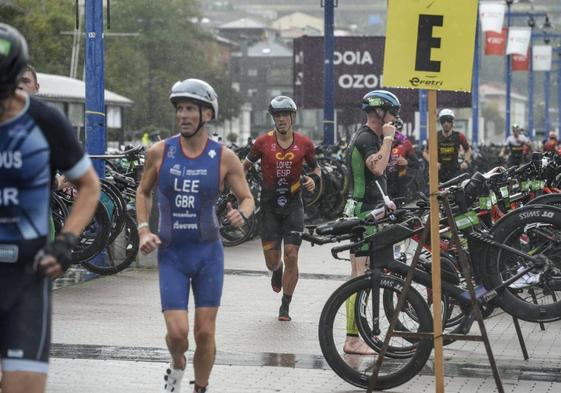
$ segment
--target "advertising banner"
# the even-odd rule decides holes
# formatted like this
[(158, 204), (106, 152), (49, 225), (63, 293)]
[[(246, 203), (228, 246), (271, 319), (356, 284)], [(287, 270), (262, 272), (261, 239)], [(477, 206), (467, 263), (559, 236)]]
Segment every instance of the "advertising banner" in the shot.
[(507, 46), (506, 55), (515, 54), (526, 55), (529, 46), (531, 34), (531, 27), (516, 26), (514, 27), (510, 27), (508, 34)]
[(489, 31), (485, 33), (485, 49), (484, 51), (485, 55), (491, 55), (504, 56), (505, 54), (507, 35), (507, 29), (504, 27), (500, 33)]
[(533, 50), (532, 67), (533, 71), (551, 71), (552, 65), (552, 45), (534, 45)]
[(497, 2), (481, 2), (479, 6), (480, 21), (481, 27), (482, 32), (494, 32), (499, 33), (502, 31), (505, 12), (506, 7), (505, 3)]
[[(382, 73), (385, 37), (367, 36), (354, 37), (335, 37), (334, 70), (334, 91), (335, 107), (339, 109), (347, 107), (359, 107), (362, 97), (371, 90), (383, 88), (383, 81), (384, 77)], [(323, 107), (323, 37), (313, 36), (305, 36), (294, 40), (294, 96), (299, 107), (306, 109), (318, 109)], [(459, 92), (439, 92), (438, 96), (439, 102), (448, 107), (471, 107), (471, 94)], [(398, 96), (406, 112), (409, 107), (414, 111), (418, 106), (418, 91), (414, 89), (402, 89), (388, 88)]]

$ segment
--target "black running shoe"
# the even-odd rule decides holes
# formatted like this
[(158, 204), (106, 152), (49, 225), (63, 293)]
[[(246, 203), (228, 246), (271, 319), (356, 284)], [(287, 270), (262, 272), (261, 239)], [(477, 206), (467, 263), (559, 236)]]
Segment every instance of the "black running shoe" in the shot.
[(281, 263), (280, 267), (276, 270), (272, 272), (271, 282), (271, 286), (274, 292), (280, 292), (282, 288), (283, 265), (282, 263)]
[(289, 315), (289, 306), (283, 304), (280, 306), (278, 320), (281, 321), (291, 321), (291, 317)]

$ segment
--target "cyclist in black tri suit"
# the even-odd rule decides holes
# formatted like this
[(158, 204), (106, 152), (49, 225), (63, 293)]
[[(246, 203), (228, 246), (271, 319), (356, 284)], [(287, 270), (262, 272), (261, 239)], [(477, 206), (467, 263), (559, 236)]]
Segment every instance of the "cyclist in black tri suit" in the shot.
[[(442, 130), (437, 133), (438, 143), (438, 156), (439, 182), (444, 182), (457, 176), (463, 171), (467, 170), (471, 161), (471, 149), (464, 134), (460, 132), (453, 130), (454, 125), (455, 115), (453, 111), (449, 109), (442, 109), (439, 114), (439, 121), (442, 126)], [(429, 161), (428, 150), (428, 146), (423, 152), (423, 156), (427, 162)], [(458, 164), (458, 159), (461, 149), (464, 154), (464, 158), (462, 162)]]
[[(71, 250), (77, 243), (78, 237), (93, 215), (100, 195), (99, 182), (88, 157), (82, 150), (75, 136), (75, 131), (62, 113), (31, 97), (21, 90), (16, 90), (18, 80), (28, 61), (27, 43), (21, 34), (11, 26), (0, 23), (0, 358), (2, 373), (1, 393), (39, 393), (45, 390), (49, 356), (51, 320), (51, 280), (61, 275), (71, 265)], [(57, 238), (48, 244), (49, 197), (56, 169), (62, 171), (78, 188), (73, 208)]]
[[(360, 107), (367, 113), (367, 121), (351, 138), (346, 151), (346, 159), (350, 174), (350, 181), (349, 198), (345, 207), (345, 215), (365, 218), (368, 213), (384, 201), (376, 181), (387, 196), (386, 176), (385, 172), (389, 162), (396, 128), (393, 122), (398, 118), (400, 107), (399, 99), (391, 92), (383, 90), (375, 90), (365, 94)], [(354, 319), (354, 313), (350, 312), (347, 315), (347, 335), (343, 349), (345, 353), (365, 355), (373, 353), (372, 349), (360, 339)], [(355, 277), (364, 274), (370, 253), (368, 244), (351, 255), (351, 276)], [(347, 304), (347, 310), (354, 310), (353, 300)], [(368, 234), (374, 233), (371, 227), (366, 229)]]

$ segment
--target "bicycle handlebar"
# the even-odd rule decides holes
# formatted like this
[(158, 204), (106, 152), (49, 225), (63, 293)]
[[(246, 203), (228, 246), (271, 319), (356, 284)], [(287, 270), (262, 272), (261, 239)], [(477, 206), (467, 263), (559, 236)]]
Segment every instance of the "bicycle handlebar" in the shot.
[(469, 178), (470, 178), (470, 174), (466, 172), (463, 173), (443, 183), (440, 183), (439, 186), (440, 189), (450, 187), (460, 183), (465, 180)]

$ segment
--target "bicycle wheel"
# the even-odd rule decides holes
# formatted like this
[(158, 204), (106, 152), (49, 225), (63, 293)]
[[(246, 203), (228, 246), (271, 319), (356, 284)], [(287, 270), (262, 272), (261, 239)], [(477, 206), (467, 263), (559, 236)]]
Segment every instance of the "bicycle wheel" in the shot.
[[(561, 319), (561, 276), (558, 272), (561, 267), (561, 209), (553, 206), (539, 205), (530, 205), (511, 212), (499, 220), (492, 229), (490, 233), (495, 241), (509, 246), (541, 259), (545, 262), (544, 266), (533, 270), (510, 285), (508, 289), (499, 292), (495, 300), (497, 304), (508, 313), (520, 319), (532, 322), (549, 322)], [(530, 265), (530, 261), (508, 251), (489, 245), (488, 250), (484, 255), (484, 265), (486, 269), (484, 276), (485, 284), (490, 288), (496, 287), (526, 267)]]
[(116, 236), (113, 241), (108, 244), (105, 250), (90, 260), (82, 262), (82, 266), (94, 273), (102, 275), (108, 275), (115, 274), (130, 266), (137, 256), (139, 244), (139, 236), (136, 227), (136, 221), (127, 213), (124, 220), (125, 224), (121, 233)]
[(547, 194), (541, 195), (533, 199), (526, 204), (529, 205), (534, 205), (539, 204), (555, 206), (561, 206), (561, 192), (560, 194), (556, 193), (550, 193), (552, 194)]
[(107, 211), (102, 203), (99, 202), (93, 217), (80, 236), (78, 245), (72, 254), (73, 262), (80, 263), (88, 260), (96, 256), (103, 248), (107, 243), (109, 237), (111, 226), (110, 220)]
[(219, 232), (222, 239), (222, 242), (225, 247), (231, 247), (236, 246), (250, 239), (254, 230), (255, 222), (255, 214), (251, 215), (242, 226), (237, 227), (227, 224), (226, 216), (227, 212), (227, 204), (229, 201), (234, 209), (238, 207), (238, 202), (236, 197), (230, 192), (226, 192), (221, 195), (216, 203), (216, 213), (219, 224)]
[[(349, 383), (362, 388), (367, 388), (370, 375), (377, 360), (378, 355), (357, 355), (344, 353), (343, 347), (347, 334), (348, 321), (347, 314), (347, 302), (356, 299), (364, 304), (359, 307), (366, 313), (372, 309), (372, 299), (369, 295), (371, 284), (370, 274), (352, 279), (341, 286), (328, 299), (322, 311), (319, 324), (319, 339), (322, 352), (326, 360), (335, 373)], [(420, 372), (430, 355), (432, 348), (432, 340), (421, 340), (416, 344), (416, 349), (411, 356), (404, 359), (385, 359), (380, 370), (375, 390), (386, 389), (401, 385), (411, 379)], [(416, 320), (412, 320), (407, 313), (401, 313), (399, 321), (407, 330), (415, 332), (432, 332), (432, 319), (429, 308), (422, 298), (414, 288), (410, 288), (407, 293), (406, 306), (411, 307), (416, 316)], [(381, 293), (388, 291), (399, 294), (403, 287), (403, 281), (395, 277), (385, 275), (380, 281)], [(393, 337), (390, 342), (391, 348), (408, 346), (412, 344), (401, 337)], [(389, 323), (381, 311), (380, 316), (380, 324), (381, 334), (385, 334)], [(383, 299), (378, 299), (380, 306)], [(378, 338), (383, 342), (383, 336)], [(367, 334), (361, 331), (361, 335)]]

